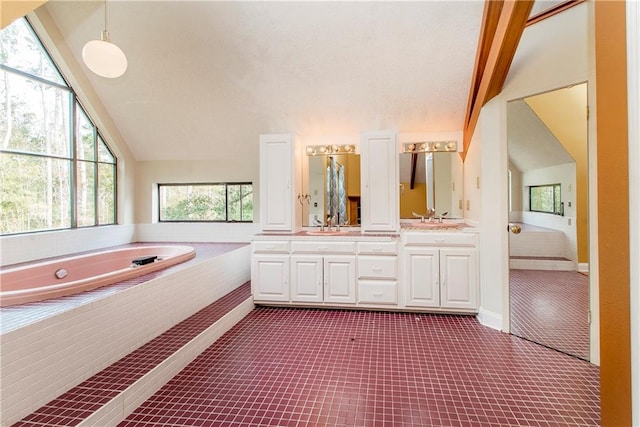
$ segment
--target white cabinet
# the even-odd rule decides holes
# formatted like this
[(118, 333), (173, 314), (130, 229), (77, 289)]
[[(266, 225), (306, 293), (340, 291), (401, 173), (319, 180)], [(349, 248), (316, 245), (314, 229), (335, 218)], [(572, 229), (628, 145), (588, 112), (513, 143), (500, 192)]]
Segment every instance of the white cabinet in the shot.
[(291, 302), (322, 302), (324, 296), (323, 271), (324, 267), (322, 257), (311, 255), (291, 255)]
[(362, 199), (361, 218), (362, 230), (366, 232), (375, 231), (397, 231), (399, 227), (399, 193), (398, 156), (397, 137), (395, 132), (387, 131), (363, 133), (361, 139), (361, 189)]
[(355, 254), (355, 246), (353, 242), (342, 242), (302, 241), (292, 243), (291, 268), (291, 302), (302, 302), (335, 303), (340, 304), (356, 302), (355, 281)]
[(356, 303), (355, 286), (355, 256), (324, 256), (324, 301), (327, 303)]
[(254, 254), (252, 260), (251, 277), (254, 300), (277, 302), (285, 302), (289, 301), (289, 256), (277, 254)]
[(370, 305), (387, 307), (392, 306), (397, 306), (398, 302), (398, 269), (397, 244), (394, 242), (358, 242), (358, 303), (362, 305)]
[(458, 248), (440, 249), (440, 274), (441, 306), (446, 308), (477, 309), (477, 251), (474, 249)]
[(425, 307), (430, 308), (453, 309), (468, 312), (476, 312), (478, 307), (478, 274), (476, 236), (470, 234), (412, 233), (403, 236), (404, 276), (406, 288), (405, 307)]
[(296, 189), (301, 187), (301, 172), (296, 164), (299, 149), (292, 134), (269, 134), (260, 136), (260, 218), (261, 230), (268, 231), (290, 232), (298, 229), (297, 219), (301, 218), (301, 213), (295, 214), (300, 209), (300, 205), (295, 202)]
[(290, 269), (290, 259), (289, 254), (290, 242), (286, 241), (255, 241), (253, 244), (253, 251), (251, 271), (251, 275), (252, 291), (254, 300), (269, 302), (288, 302), (290, 299), (289, 281)]
[(407, 292), (406, 306), (410, 307), (440, 307), (439, 258), (439, 250), (426, 248), (407, 248), (404, 253), (405, 267), (405, 276)]

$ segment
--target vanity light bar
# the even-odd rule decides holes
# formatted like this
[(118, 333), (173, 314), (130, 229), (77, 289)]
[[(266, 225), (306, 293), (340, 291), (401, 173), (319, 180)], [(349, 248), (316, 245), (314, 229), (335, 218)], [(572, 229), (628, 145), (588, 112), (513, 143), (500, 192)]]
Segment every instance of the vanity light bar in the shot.
[(346, 154), (355, 152), (355, 145), (315, 145), (311, 146), (307, 146), (306, 151), (307, 155), (312, 156), (317, 156), (339, 154)]
[(457, 151), (457, 141), (428, 141), (424, 142), (417, 142), (405, 143), (403, 147), (403, 151), (407, 153), (430, 152), (453, 152)]

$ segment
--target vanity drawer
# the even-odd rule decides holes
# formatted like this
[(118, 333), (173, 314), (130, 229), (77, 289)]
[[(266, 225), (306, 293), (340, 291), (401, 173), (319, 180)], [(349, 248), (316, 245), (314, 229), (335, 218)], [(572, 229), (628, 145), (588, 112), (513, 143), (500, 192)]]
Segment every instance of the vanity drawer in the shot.
[(358, 302), (365, 304), (391, 304), (396, 305), (398, 302), (398, 287), (396, 281), (371, 281), (361, 280), (357, 283), (359, 287), (358, 292)]
[(378, 254), (397, 255), (397, 242), (358, 242), (358, 254), (370, 254), (374, 255)]
[(292, 241), (292, 253), (342, 253), (355, 254), (355, 242), (333, 241), (335, 242), (319, 241)]
[(450, 233), (428, 232), (406, 232), (403, 237), (403, 243), (406, 245), (425, 245), (448, 246), (476, 246), (477, 238), (476, 234), (466, 233)]
[(289, 253), (290, 243), (289, 241), (253, 241), (253, 251), (257, 253), (265, 253), (263, 252), (272, 253)]
[(359, 278), (388, 279), (397, 279), (397, 257), (393, 256), (388, 256), (384, 257), (380, 256), (358, 256), (358, 274)]

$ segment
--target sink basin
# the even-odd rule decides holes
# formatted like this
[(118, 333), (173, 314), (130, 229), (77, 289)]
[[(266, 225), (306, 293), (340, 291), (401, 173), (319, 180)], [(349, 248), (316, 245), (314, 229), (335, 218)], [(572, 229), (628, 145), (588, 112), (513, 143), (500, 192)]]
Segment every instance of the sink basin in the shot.
[(327, 230), (323, 231), (318, 230), (314, 230), (312, 231), (306, 231), (306, 235), (313, 236), (337, 236), (346, 235), (350, 232), (348, 231), (331, 231)]
[(461, 227), (461, 224), (456, 222), (423, 222), (418, 221), (410, 223), (410, 226), (414, 228), (435, 229), (444, 229), (457, 228)]

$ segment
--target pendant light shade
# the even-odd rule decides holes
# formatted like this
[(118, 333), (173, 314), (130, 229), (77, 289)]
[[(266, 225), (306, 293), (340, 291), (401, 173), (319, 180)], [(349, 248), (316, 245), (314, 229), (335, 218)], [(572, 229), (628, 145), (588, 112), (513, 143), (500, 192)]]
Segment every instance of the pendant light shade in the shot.
[(116, 45), (110, 41), (109, 34), (107, 28), (107, 15), (106, 0), (105, 1), (105, 28), (102, 32), (100, 40), (92, 40), (86, 43), (82, 51), (82, 57), (85, 64), (91, 71), (100, 76), (107, 78), (116, 78), (122, 76), (127, 69), (128, 63), (127, 59), (123, 51)]

